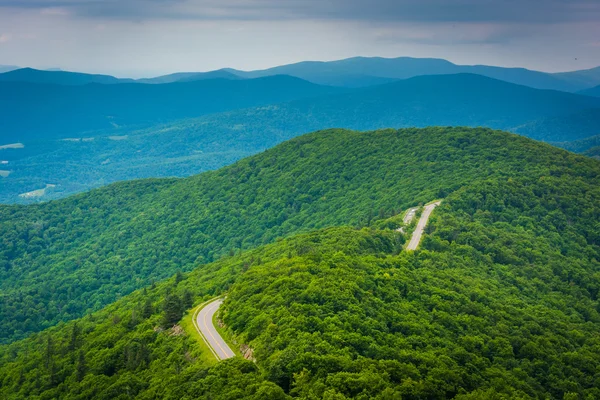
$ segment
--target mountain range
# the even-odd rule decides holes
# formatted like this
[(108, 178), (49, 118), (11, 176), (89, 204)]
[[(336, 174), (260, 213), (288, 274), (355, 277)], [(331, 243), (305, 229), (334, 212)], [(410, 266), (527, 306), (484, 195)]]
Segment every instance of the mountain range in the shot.
[[(481, 65), (458, 65), (442, 59), (401, 57), (397, 58), (365, 57), (356, 57), (342, 60), (325, 62), (315, 61), (308, 61), (261, 70), (245, 71), (228, 68), (207, 72), (185, 72), (150, 78), (139, 79), (134, 82), (158, 84), (215, 78), (238, 79), (245, 79), (278, 75), (289, 75), (322, 85), (349, 87), (364, 87), (387, 83), (397, 80), (426, 75), (469, 73), (481, 75), (535, 88), (575, 92), (600, 85), (600, 67), (586, 70), (557, 73), (548, 73), (519, 68), (512, 68)], [(132, 83), (133, 79), (123, 79), (102, 75), (94, 75), (56, 71), (43, 71), (27, 68), (0, 75), (0, 81), (16, 81), (73, 85), (92, 83)]]
[(95, 131), (123, 126), (151, 124), (212, 113), (274, 103), (344, 91), (344, 89), (316, 85), (300, 79), (288, 76), (274, 76), (259, 79), (243, 80), (213, 79), (189, 82), (158, 85), (120, 84), (57, 85), (14, 81), (0, 82), (0, 129), (3, 133), (2, 140), (6, 142), (20, 142), (37, 139), (60, 139)]
[(394, 58), (375, 58), (357, 57), (338, 61), (326, 62), (304, 62), (257, 71), (248, 71), (228, 70), (237, 75), (249, 78), (279, 74), (295, 76), (320, 84), (346, 86), (354, 87), (371, 85), (397, 79), (405, 79), (417, 76), (426, 75), (469, 73), (480, 75), (541, 89), (550, 89), (566, 91), (576, 91), (600, 84), (598, 69), (554, 74), (535, 71), (522, 68), (510, 68), (479, 65), (470, 66), (464, 65), (457, 65), (442, 59), (423, 59), (406, 57)]
[[(507, 130), (540, 140), (555, 142), (568, 142), (596, 135), (600, 132), (600, 99), (570, 93), (534, 89), (472, 74), (422, 76), (368, 88), (348, 89), (319, 86), (295, 78), (280, 76), (240, 80), (219, 79), (162, 85), (134, 85), (40, 86), (49, 96), (54, 90), (61, 95), (45, 108), (35, 107), (32, 122), (27, 121), (22, 110), (29, 110), (30, 97), (6, 96), (7, 109), (1, 110), (4, 125), (12, 123), (15, 142), (27, 134), (38, 135), (23, 141), (24, 148), (0, 150), (0, 159), (10, 162), (0, 170), (10, 171), (10, 176), (0, 179), (0, 201), (25, 203), (57, 198), (120, 180), (155, 177), (186, 176), (223, 166), (306, 132), (333, 127), (367, 130), (387, 127), (464, 126), (483, 126)], [(92, 128), (93, 122), (98, 129), (113, 123), (122, 126), (90, 132), (78, 132), (85, 127)], [(182, 120), (172, 119), (196, 114), (204, 116)], [(95, 104), (100, 92), (108, 100)], [(37, 196), (48, 184), (55, 185)], [(24, 84), (9, 83), (17, 88)], [(163, 121), (160, 125), (146, 125)]]

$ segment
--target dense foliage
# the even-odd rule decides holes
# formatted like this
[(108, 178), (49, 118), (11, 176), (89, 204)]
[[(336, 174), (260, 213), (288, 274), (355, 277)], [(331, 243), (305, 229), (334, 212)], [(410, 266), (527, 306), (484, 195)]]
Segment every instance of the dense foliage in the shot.
[[(187, 83), (166, 85), (167, 94), (152, 93), (157, 85), (106, 85), (113, 91), (152, 86), (137, 94), (144, 97), (143, 101), (124, 96), (119, 101), (105, 100), (100, 107), (90, 107), (98, 119), (89, 117), (85, 101), (81, 101), (81, 126), (71, 116), (63, 118), (50, 109), (53, 118), (28, 115), (27, 123), (44, 125), (34, 131), (46, 134), (38, 141), (28, 141), (16, 131), (0, 128), (4, 132), (14, 132), (15, 141), (24, 141), (25, 149), (0, 151), (0, 160), (9, 160), (11, 164), (0, 168), (12, 171), (8, 178), (0, 178), (0, 203), (40, 201), (17, 196), (41, 188), (48, 184), (57, 184), (56, 188), (40, 200), (54, 199), (120, 180), (153, 177), (183, 177), (218, 168), (304, 133), (332, 127), (366, 130), (392, 127), (457, 126), (483, 126), (511, 131), (540, 140), (553, 141), (572, 141), (600, 133), (600, 99), (567, 93), (537, 90), (475, 75), (463, 74), (446, 76), (425, 76), (364, 89), (313, 97), (334, 90), (277, 77), (262, 82), (214, 81), (194, 82), (199, 87), (190, 89)], [(129, 126), (136, 121), (171, 121), (174, 117), (201, 116), (202, 117), (148, 127)], [(14, 106), (14, 95), (6, 98), (8, 104), (0, 110), (12, 118), (17, 113), (7, 108)], [(69, 127), (51, 128), (47, 120), (59, 124), (67, 123)], [(98, 85), (100, 89), (69, 88), (61, 90), (92, 90), (105, 91), (110, 90)], [(56, 141), (56, 132), (74, 141)], [(167, 106), (145, 103), (155, 101), (158, 96)], [(108, 130), (100, 132), (86, 131), (110, 125)], [(22, 117), (17, 120), (20, 130), (25, 127)], [(245, 109), (238, 108), (263, 104), (271, 105)], [(205, 115), (219, 110), (232, 110), (224, 113)], [(115, 120), (107, 120), (106, 115), (115, 115)], [(301, 98), (287, 103), (277, 102)], [(122, 140), (110, 140), (111, 135)], [(0, 116), (0, 125), (6, 120)]]
[[(187, 332), (177, 325), (173, 328), (172, 314), (174, 305), (178, 310), (177, 320), (181, 319), (181, 310), (189, 306), (181, 300), (190, 296), (192, 303), (198, 303), (224, 291), (233, 281), (236, 274), (246, 268), (256, 257), (251, 253), (211, 264), (188, 275), (180, 274), (164, 282), (133, 293), (102, 310), (75, 321), (49, 329), (28, 339), (0, 348), (0, 399), (118, 399), (141, 398), (149, 399), (220, 398), (276, 399), (284, 394), (282, 389), (262, 378), (256, 366), (250, 361), (235, 359), (217, 365), (209, 350), (201, 347), (199, 338), (194, 336), (189, 314)], [(270, 250), (260, 254), (268, 261)], [(282, 256), (281, 251), (275, 251), (273, 257)]]
[(130, 292), (181, 270), (185, 271), (240, 249), (247, 249), (302, 231), (341, 224), (364, 225), (374, 218), (392, 215), (400, 209), (442, 197), (471, 182), (492, 177), (542, 176), (563, 173), (587, 177), (599, 175), (598, 162), (514, 135), (483, 129), (448, 128), (379, 131), (367, 133), (333, 130), (303, 136), (226, 168), (183, 180), (149, 180), (120, 183), (67, 199), (34, 206), (0, 206), (0, 339), (6, 342), (101, 308)]
[(598, 159), (600, 159), (600, 146), (595, 146), (584, 152), (585, 155), (591, 157)]
[(377, 233), (330, 231), (295, 249), (289, 258), (256, 266), (240, 277), (226, 298), (224, 320), (252, 348), (265, 377), (299, 398), (367, 398), (438, 399), (562, 398), (593, 399), (600, 397), (600, 211), (597, 206), (600, 200), (599, 179), (575, 179), (567, 173), (529, 179), (498, 179), (467, 187), (449, 196), (436, 213), (422, 252), (394, 254), (394, 239)]
[[(0, 396), (10, 399), (59, 397), (68, 399), (151, 398), (275, 399), (287, 397), (309, 399), (539, 399), (597, 399), (600, 395), (600, 226), (598, 162), (577, 157), (585, 163), (553, 169), (536, 176), (494, 177), (470, 183), (450, 194), (435, 211), (420, 251), (402, 251), (403, 235), (384, 226), (394, 226), (398, 216), (372, 224), (381, 228), (331, 228), (293, 237), (209, 264), (128, 296), (101, 311), (0, 348)], [(252, 346), (257, 364), (238, 358), (215, 364), (206, 348), (189, 331), (183, 336), (166, 320), (175, 306), (191, 295), (195, 304), (227, 291), (222, 318), (238, 342)], [(186, 325), (189, 313), (180, 324)]]

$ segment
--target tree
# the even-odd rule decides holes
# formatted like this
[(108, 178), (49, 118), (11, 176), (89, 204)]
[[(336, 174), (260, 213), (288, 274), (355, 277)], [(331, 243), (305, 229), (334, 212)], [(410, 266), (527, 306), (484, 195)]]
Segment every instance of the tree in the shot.
[(190, 308), (193, 306), (194, 302), (194, 300), (192, 292), (190, 290), (186, 289), (184, 292), (183, 297), (183, 305), (185, 309)]
[(153, 305), (151, 299), (147, 298), (145, 302), (142, 310), (142, 314), (143, 318), (149, 318), (154, 312)]
[(74, 322), (72, 329), (68, 348), (71, 352), (77, 348), (79, 340), (80, 331), (81, 331), (78, 324)]
[(169, 327), (178, 322), (181, 318), (183, 314), (183, 305), (181, 299), (175, 294), (169, 294), (165, 300), (163, 306), (163, 326)]
[(87, 366), (84, 353), (81, 349), (78, 354), (78, 357), (76, 367), (76, 377), (77, 381), (81, 381), (84, 377), (87, 372)]
[(175, 281), (175, 283), (176, 285), (180, 283), (184, 278), (182, 272), (178, 270), (176, 274)]

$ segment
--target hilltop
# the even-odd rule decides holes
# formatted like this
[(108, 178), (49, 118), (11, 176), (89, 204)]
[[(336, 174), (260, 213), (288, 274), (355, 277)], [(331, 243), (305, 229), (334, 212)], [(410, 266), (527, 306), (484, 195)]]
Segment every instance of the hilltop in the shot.
[(231, 252), (254, 247), (295, 233), (328, 226), (366, 224), (378, 215), (389, 215), (409, 206), (444, 197), (471, 182), (494, 177), (542, 177), (560, 171), (587, 179), (597, 179), (598, 162), (514, 135), (485, 129), (451, 128), (431, 128), (378, 131), (367, 133), (333, 130), (302, 136), (225, 168), (186, 179), (145, 180), (119, 183), (66, 199), (33, 206), (0, 206), (0, 239), (4, 245), (0, 251), (1, 337), (13, 340), (109, 304), (122, 295), (180, 270), (188, 271), (199, 263), (209, 262)]
[[(3, 338), (11, 326), (22, 329), (37, 316), (52, 317), (41, 304), (52, 304), (66, 312), (46, 321), (46, 326), (113, 304), (79, 320), (64, 324), (0, 348), (0, 394), (9, 398), (217, 398), (375, 398), (591, 398), (599, 397), (597, 379), (600, 318), (598, 306), (600, 162), (528, 139), (488, 129), (432, 128), (362, 132), (331, 130), (305, 135), (223, 169), (180, 180), (150, 180), (117, 184), (63, 200), (40, 205), (0, 207), (0, 240), (11, 245), (3, 254), (2, 303)], [(230, 337), (253, 348), (257, 364), (237, 358), (217, 364), (186, 323), (190, 316), (182, 311), (227, 291), (222, 318)], [(445, 200), (434, 213), (419, 251), (403, 252), (404, 235), (395, 230), (397, 217), (408, 207), (440, 198)], [(170, 304), (178, 304), (176, 317), (185, 334), (165, 320)], [(156, 284), (150, 283), (181, 270), (188, 271)]]

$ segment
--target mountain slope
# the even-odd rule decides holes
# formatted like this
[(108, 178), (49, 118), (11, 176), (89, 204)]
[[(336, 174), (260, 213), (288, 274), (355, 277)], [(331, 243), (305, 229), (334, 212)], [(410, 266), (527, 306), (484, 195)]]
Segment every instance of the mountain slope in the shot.
[[(598, 398), (599, 335), (600, 239), (597, 228), (600, 217), (600, 163), (513, 135), (482, 130), (430, 129), (364, 133), (331, 131), (304, 136), (212, 175), (226, 177), (224, 190), (241, 203), (245, 202), (237, 189), (261, 178), (255, 196), (278, 200), (269, 194), (275, 177), (286, 178), (296, 186), (281, 185), (281, 194), (292, 193), (298, 202), (304, 182), (323, 205), (316, 207), (303, 200), (301, 207), (318, 224), (320, 218), (336, 219), (335, 213), (359, 219), (370, 205), (400, 204), (408, 193), (432, 199), (432, 191), (445, 179), (456, 186), (435, 211), (419, 252), (402, 251), (403, 234), (388, 228), (332, 228), (289, 238), (206, 265), (125, 297), (101, 311), (8, 346), (0, 346), (0, 395), (9, 398), (185, 398), (304, 399), (337, 398), (407, 399)], [(257, 364), (237, 358), (214, 365), (208, 350), (189, 328), (189, 313), (175, 328), (169, 329), (182, 315), (182, 310), (228, 291), (221, 317), (229, 334), (252, 349)], [(197, 208), (194, 198), (205, 193), (187, 179), (187, 202)], [(237, 206), (243, 226), (248, 225), (251, 207)], [(224, 214), (215, 218), (219, 225), (231, 223)], [(381, 219), (374, 226), (390, 226), (390, 220)], [(121, 240), (131, 237), (134, 232), (123, 230)], [(214, 198), (220, 186), (207, 195)], [(384, 207), (379, 217), (389, 216)], [(253, 200), (259, 209), (265, 204)]]
[(105, 85), (96, 84), (79, 86), (47, 85), (16, 82), (0, 82), (0, 130), (4, 132), (2, 140), (12, 142), (39, 139), (60, 139), (84, 132), (124, 125), (149, 124), (240, 108), (249, 107), (338, 92), (344, 89), (319, 86), (296, 78), (281, 76), (275, 76), (253, 80), (210, 79), (202, 81), (156, 85), (131, 84)]
[(483, 129), (451, 128), (434, 128), (364, 133), (333, 130), (300, 137), (226, 168), (181, 180), (147, 180), (121, 183), (63, 200), (32, 206), (0, 206), (0, 302), (0, 337), (12, 340), (99, 308), (150, 282), (240, 249), (246, 249), (306, 230), (341, 224), (364, 224), (378, 214), (387, 215), (401, 208), (443, 197), (470, 182), (495, 176), (542, 176), (561, 169), (586, 179), (597, 178), (595, 161), (517, 136)]
[(23, 82), (43, 84), (68, 85), (84, 85), (93, 83), (104, 84), (131, 83), (133, 79), (121, 79), (107, 75), (92, 74), (63, 71), (58, 71), (38, 70), (30, 68), (22, 68), (0, 74), (0, 82)]
[(596, 67), (591, 69), (560, 73), (552, 74), (559, 78), (580, 86), (584, 88), (589, 88), (600, 85), (600, 67)]
[(600, 97), (600, 85), (589, 89), (581, 91), (580, 93), (585, 95), (597, 97)]
[(551, 143), (554, 145), (565, 149), (571, 151), (578, 153), (584, 153), (592, 148), (600, 146), (600, 135), (595, 135), (597, 136), (592, 136), (587, 138), (575, 141), (569, 142), (559, 142)]
[[(519, 132), (519, 127), (525, 123), (548, 117), (566, 116), (589, 109), (600, 109), (600, 101), (584, 96), (555, 91), (543, 91), (471, 74), (421, 76), (373, 88), (369, 88), (341, 95), (315, 99), (310, 102), (295, 102), (290, 105), (311, 114), (312, 119), (322, 121), (326, 119), (329, 126), (340, 126), (358, 129), (369, 129), (390, 126), (396, 127), (438, 125), (449, 126), (454, 125), (485, 126)], [(582, 138), (577, 131), (567, 131), (556, 132), (552, 137), (544, 131), (538, 132), (530, 132), (529, 136), (539, 140), (573, 140)]]
[(600, 146), (596, 146), (587, 150), (582, 154), (585, 154), (587, 156), (600, 160)]
[[(519, 68), (509, 68), (479, 65), (470, 66), (466, 65), (457, 65), (442, 59), (401, 57), (397, 58), (363, 57), (356, 57), (337, 61), (323, 62), (303, 62), (256, 71), (243, 71), (228, 69), (233, 73), (246, 78), (266, 76), (277, 74), (282, 74), (294, 76), (321, 84), (354, 87), (366, 86), (381, 82), (373, 81), (377, 78), (382, 79), (404, 79), (426, 75), (469, 73), (477, 74), (535, 88), (568, 91), (576, 91), (593, 86), (568, 80), (563, 77), (558, 77), (546, 73)], [(370, 80), (364, 78), (370, 76)]]

